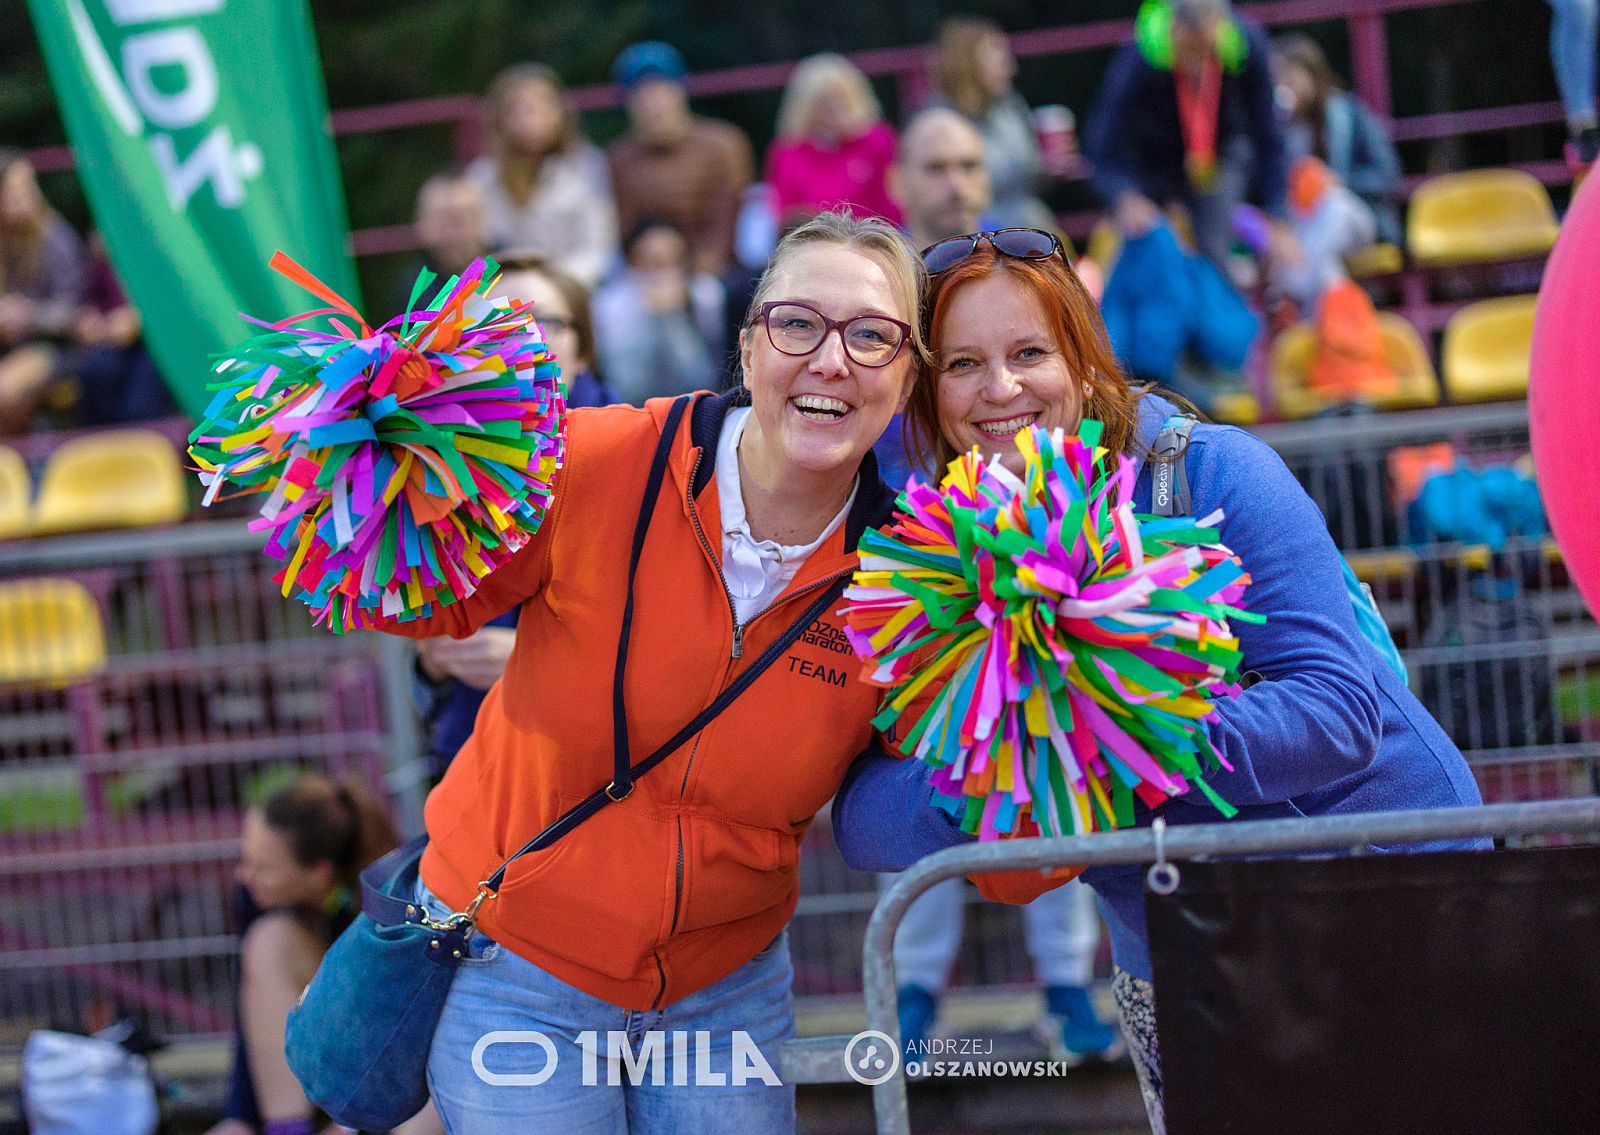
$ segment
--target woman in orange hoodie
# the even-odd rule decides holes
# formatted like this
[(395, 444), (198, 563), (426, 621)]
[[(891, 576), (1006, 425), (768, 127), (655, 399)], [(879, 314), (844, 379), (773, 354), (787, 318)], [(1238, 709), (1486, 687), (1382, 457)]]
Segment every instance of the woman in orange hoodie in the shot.
[[(582, 1132), (785, 1131), (793, 1127), (793, 1088), (779, 1083), (777, 1045), (794, 1031), (785, 925), (796, 905), (798, 845), (813, 815), (838, 791), (853, 763), (884, 762), (870, 724), (880, 692), (862, 682), (834, 611), (862, 532), (888, 520), (893, 498), (879, 480), (870, 448), (905, 402), (923, 349), (917, 314), (924, 273), (916, 254), (887, 223), (826, 213), (785, 238), (758, 287), (739, 343), (744, 385), (726, 395), (696, 394), (677, 421), (670, 401), (571, 412), (568, 457), (542, 528), (470, 598), (421, 621), (388, 627), (405, 635), (464, 635), (520, 603), (516, 643), (504, 675), (486, 696), (473, 733), (428, 801), (420, 899), (436, 916), (463, 909), (500, 862), (586, 797), (614, 796), (551, 846), (518, 859), (479, 911), (473, 950), (457, 974), (429, 1055), (430, 1092), (452, 1135), (549, 1127)], [(759, 677), (705, 727), (676, 736), (747, 670), (764, 665)], [(636, 532), (654, 455), (665, 433), (668, 459), (641, 544)], [(629, 788), (615, 789), (614, 755), (620, 748), (634, 765), (659, 749), (669, 754)], [(919, 825), (949, 825), (926, 807), (898, 830), (917, 841)]]

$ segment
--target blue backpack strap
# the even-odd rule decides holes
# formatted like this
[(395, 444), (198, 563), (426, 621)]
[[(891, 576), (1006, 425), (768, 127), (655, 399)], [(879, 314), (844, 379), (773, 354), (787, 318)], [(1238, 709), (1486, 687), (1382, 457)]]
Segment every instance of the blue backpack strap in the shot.
[[(1164, 518), (1191, 514), (1193, 503), (1183, 455), (1186, 451), (1196, 419), (1191, 415), (1174, 414), (1166, 419), (1152, 446), (1152, 508), (1155, 515)], [(1408, 681), (1407, 669), (1369, 587), (1358, 579), (1347, 561), (1340, 557), (1346, 587), (1359, 630), (1403, 681)]]
[(1349, 563), (1341, 556), (1345, 581), (1358, 628), (1404, 683), (1409, 681), (1408, 671), (1369, 586), (1358, 579)]

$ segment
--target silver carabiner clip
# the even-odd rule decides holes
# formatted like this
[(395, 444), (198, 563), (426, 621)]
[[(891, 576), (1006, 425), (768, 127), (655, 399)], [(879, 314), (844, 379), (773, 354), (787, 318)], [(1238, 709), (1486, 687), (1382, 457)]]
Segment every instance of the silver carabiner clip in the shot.
[(1177, 891), (1180, 881), (1180, 873), (1178, 867), (1166, 859), (1164, 844), (1166, 822), (1164, 818), (1157, 817), (1151, 825), (1155, 844), (1156, 861), (1148, 870), (1146, 878), (1147, 886), (1152, 893), (1162, 896), (1169, 896)]

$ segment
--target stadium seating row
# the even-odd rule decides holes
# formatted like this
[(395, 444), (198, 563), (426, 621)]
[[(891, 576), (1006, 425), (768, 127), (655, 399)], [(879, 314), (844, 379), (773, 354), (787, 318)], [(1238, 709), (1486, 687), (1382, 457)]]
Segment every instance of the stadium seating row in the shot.
[[(1454, 404), (1522, 398), (1527, 395), (1536, 295), (1521, 295), (1480, 300), (1459, 310), (1445, 326), (1442, 351), (1443, 390)], [(1401, 316), (1391, 312), (1379, 312), (1386, 357), (1399, 379), (1396, 392), (1378, 404), (1385, 411), (1438, 405), (1442, 392), (1427, 349), (1414, 327)], [(1271, 367), (1278, 416), (1290, 420), (1309, 417), (1326, 408), (1324, 400), (1308, 386), (1307, 379), (1316, 347), (1315, 333), (1310, 325), (1303, 322), (1285, 330), (1273, 343)]]
[(141, 428), (83, 434), (62, 444), (45, 462), (35, 500), (27, 464), (18, 452), (0, 445), (0, 539), (58, 534), (112, 528), (157, 526), (182, 521), (189, 511), (188, 488), (181, 460), (171, 441), (158, 432)]

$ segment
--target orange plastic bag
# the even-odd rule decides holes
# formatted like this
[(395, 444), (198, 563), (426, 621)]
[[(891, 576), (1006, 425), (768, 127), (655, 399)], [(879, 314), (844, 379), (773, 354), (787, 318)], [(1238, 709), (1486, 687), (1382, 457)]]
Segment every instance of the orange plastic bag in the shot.
[(1330, 285), (1322, 296), (1315, 323), (1317, 345), (1307, 380), (1310, 388), (1329, 402), (1382, 399), (1397, 393), (1398, 376), (1386, 357), (1376, 309), (1365, 292), (1351, 280), (1345, 279)]

